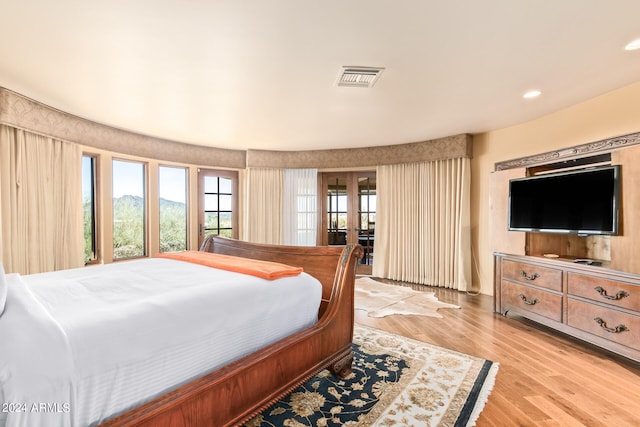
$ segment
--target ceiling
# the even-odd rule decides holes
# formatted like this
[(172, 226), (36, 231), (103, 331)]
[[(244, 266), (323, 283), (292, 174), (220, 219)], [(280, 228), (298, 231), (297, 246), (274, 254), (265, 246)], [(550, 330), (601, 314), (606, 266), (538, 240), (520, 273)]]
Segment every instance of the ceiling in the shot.
[[(1, 0), (2, 22), (0, 33), (0, 86), (69, 113), (112, 126), (168, 139), (223, 148), (289, 150), (360, 147), (415, 142), (463, 133), (485, 132), (528, 121), (640, 80), (640, 51), (624, 51), (624, 44), (640, 37), (640, 0), (561, 0), (448, 0), (339, 0), (239, 0), (233, 1), (211, 0)], [(340, 87), (336, 84), (342, 66), (385, 67), (372, 89)], [(537, 99), (522, 99), (523, 93), (534, 88), (543, 92)]]

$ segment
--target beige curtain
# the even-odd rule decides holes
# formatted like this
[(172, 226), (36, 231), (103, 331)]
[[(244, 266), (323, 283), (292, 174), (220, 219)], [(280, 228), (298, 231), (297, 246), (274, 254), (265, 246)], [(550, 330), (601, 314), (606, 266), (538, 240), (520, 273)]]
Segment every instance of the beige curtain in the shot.
[(373, 273), (374, 276), (415, 283), (471, 291), (470, 202), (470, 159), (459, 158), (429, 162), (381, 166), (377, 167), (377, 216)]
[(250, 168), (245, 172), (244, 201), (243, 211), (245, 228), (243, 239), (256, 243), (277, 244), (283, 244), (283, 231), (282, 227), (283, 209), (283, 188), (284, 174), (282, 169), (258, 168)]
[(84, 266), (81, 167), (82, 152), (78, 145), (48, 138), (8, 126), (0, 125), (0, 217), (2, 225), (0, 245), (3, 264), (6, 271), (27, 274)]

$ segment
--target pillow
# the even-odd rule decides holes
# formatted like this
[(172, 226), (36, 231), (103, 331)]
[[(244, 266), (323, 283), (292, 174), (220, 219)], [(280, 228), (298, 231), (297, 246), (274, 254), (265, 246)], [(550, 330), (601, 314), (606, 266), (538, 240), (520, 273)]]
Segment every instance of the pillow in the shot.
[(0, 317), (4, 311), (7, 294), (7, 283), (4, 270), (4, 269), (1, 262), (0, 265)]

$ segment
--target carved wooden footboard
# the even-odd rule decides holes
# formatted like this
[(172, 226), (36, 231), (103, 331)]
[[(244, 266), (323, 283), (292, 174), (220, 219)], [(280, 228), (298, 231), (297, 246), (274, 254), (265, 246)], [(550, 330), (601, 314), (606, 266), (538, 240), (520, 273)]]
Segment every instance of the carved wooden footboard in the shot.
[(353, 300), (356, 262), (362, 255), (362, 248), (358, 245), (348, 245), (344, 247), (302, 247), (263, 245), (210, 236), (205, 241), (199, 250), (276, 262), (303, 267), (305, 272), (315, 277), (322, 283), (323, 293), (318, 323), (247, 356), (106, 422), (102, 426), (223, 426), (239, 424), (258, 414), (303, 382), (323, 369), (328, 368), (336, 374), (344, 376), (350, 372), (352, 359), (351, 348), (354, 318)]

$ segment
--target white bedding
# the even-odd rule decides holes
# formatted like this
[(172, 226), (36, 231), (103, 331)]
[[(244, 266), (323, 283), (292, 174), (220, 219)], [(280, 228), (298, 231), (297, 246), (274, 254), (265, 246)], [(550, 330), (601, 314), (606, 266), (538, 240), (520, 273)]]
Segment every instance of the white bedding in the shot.
[(5, 311), (0, 320), (0, 408), (0, 426), (79, 426), (94, 425), (193, 379), (315, 323), (321, 298), (321, 284), (308, 274), (271, 281), (171, 259), (145, 259), (133, 261), (29, 276), (7, 275), (8, 291)]

